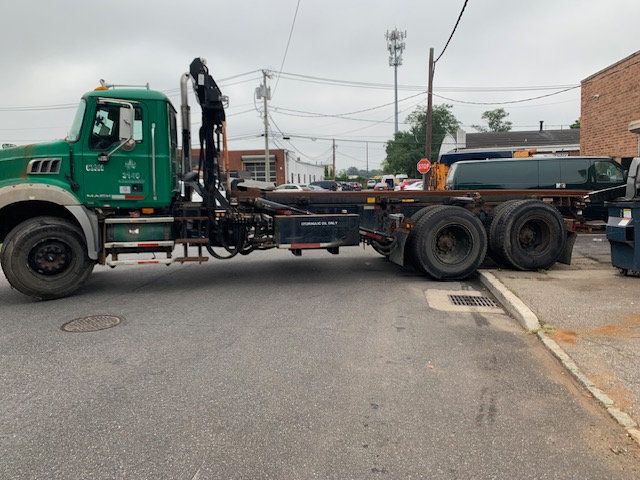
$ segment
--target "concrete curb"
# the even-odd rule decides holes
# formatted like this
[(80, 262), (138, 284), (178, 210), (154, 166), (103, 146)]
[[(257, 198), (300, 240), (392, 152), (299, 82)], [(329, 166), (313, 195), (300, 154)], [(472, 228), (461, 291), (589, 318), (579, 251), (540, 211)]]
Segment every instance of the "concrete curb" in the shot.
[(541, 330), (541, 325), (536, 315), (494, 275), (487, 271), (479, 271), (481, 283), (495, 296), (509, 314), (515, 318), (529, 333), (536, 333), (543, 344), (562, 364), (572, 375), (594, 398), (609, 414), (613, 419), (625, 429), (627, 434), (640, 446), (640, 429), (638, 424), (625, 412), (616, 407), (614, 401), (594, 384), (579, 368), (569, 355), (552, 339)]
[(531, 333), (535, 333), (541, 329), (541, 325), (536, 315), (531, 311), (527, 305), (514, 294), (499, 280), (491, 272), (479, 270), (479, 272), (481, 282), (499, 301), (511, 316), (517, 320), (525, 330)]

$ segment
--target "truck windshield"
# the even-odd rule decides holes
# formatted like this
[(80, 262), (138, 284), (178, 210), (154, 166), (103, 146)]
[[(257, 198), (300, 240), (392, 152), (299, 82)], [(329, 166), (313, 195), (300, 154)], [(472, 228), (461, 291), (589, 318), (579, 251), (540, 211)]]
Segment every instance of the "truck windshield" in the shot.
[(450, 168), (447, 176), (445, 182), (445, 188), (448, 189), (454, 189), (454, 180), (455, 172), (457, 168), (457, 163), (454, 163)]
[(86, 100), (82, 98), (75, 115), (71, 126), (67, 136), (65, 140), (71, 142), (77, 141), (80, 135), (82, 123), (84, 115), (86, 108)]

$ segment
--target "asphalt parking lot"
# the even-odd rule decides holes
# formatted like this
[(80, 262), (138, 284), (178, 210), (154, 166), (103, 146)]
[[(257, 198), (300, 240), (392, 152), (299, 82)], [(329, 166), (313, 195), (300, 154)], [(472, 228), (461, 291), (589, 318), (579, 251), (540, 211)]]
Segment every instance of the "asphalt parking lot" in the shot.
[[(370, 250), (352, 249), (337, 257), (319, 251), (296, 258), (283, 251), (261, 252), (224, 263), (165, 267), (97, 268), (86, 287), (74, 297), (50, 302), (34, 302), (10, 289), (3, 276), (0, 280), (0, 346), (2, 395), (0, 399), (0, 479), (112, 478), (152, 479), (367, 479), (371, 478), (486, 479), (628, 479), (640, 476), (638, 449), (619, 428), (568, 376), (538, 342), (504, 314), (444, 311), (429, 307), (425, 291), (482, 289), (477, 282), (437, 283), (391, 264)], [(92, 333), (67, 333), (60, 328), (68, 320), (98, 313), (122, 316), (119, 326)]]

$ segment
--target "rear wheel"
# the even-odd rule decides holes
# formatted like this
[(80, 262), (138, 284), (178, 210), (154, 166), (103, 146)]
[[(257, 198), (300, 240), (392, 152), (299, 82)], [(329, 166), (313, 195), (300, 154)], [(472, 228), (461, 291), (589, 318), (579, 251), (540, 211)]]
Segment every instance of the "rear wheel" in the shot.
[(462, 207), (452, 206), (443, 206), (429, 209), (419, 220), (414, 229), (415, 238), (412, 245), (415, 262), (416, 266), (434, 278), (440, 280), (454, 280), (463, 279), (474, 273), (482, 263), (485, 257), (487, 249), (487, 240), (486, 233), (481, 221), (473, 214)]
[(497, 226), (503, 213), (507, 209), (511, 209), (516, 204), (523, 202), (523, 200), (512, 200), (501, 203), (496, 206), (491, 213), (490, 222), (487, 228), (487, 233), (489, 241), (488, 250), (488, 254), (493, 261), (500, 267), (511, 267), (510, 263), (501, 252), (501, 250), (495, 242), (491, 241), (496, 238)]
[(416, 231), (415, 227), (420, 219), (429, 212), (433, 211), (435, 209), (440, 209), (447, 208), (447, 206), (439, 205), (432, 205), (423, 208), (414, 213), (411, 217), (414, 227), (409, 233), (405, 243), (404, 252), (404, 266), (411, 266), (418, 270), (422, 270), (417, 260), (415, 252)]
[(514, 268), (521, 270), (529, 270), (546, 269), (552, 266), (560, 257), (565, 246), (567, 233), (563, 218), (556, 208), (541, 201), (532, 199), (511, 202), (499, 211), (493, 220), (490, 229), (490, 243), (492, 254)]
[(85, 239), (81, 230), (73, 224), (60, 218), (43, 216), (27, 220), (13, 229), (6, 238), (0, 257), (2, 268), (10, 284), (23, 294), (39, 299), (47, 300), (68, 296), (78, 289), (87, 279), (94, 267), (94, 262), (88, 258)]

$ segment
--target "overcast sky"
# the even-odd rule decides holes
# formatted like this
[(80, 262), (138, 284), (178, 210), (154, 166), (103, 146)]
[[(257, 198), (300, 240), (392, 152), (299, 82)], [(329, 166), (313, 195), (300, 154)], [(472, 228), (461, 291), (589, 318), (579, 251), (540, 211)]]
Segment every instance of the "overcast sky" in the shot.
[[(73, 104), (102, 78), (115, 83), (150, 83), (153, 89), (167, 90), (177, 108), (179, 78), (195, 56), (205, 57), (216, 80), (266, 68), (277, 71), (281, 64), (297, 0), (243, 1), (123, 1), (95, 2), (64, 0), (17, 1), (3, 0), (0, 31), (0, 142), (26, 143), (64, 137), (75, 111), (71, 108), (23, 112), (1, 110), (6, 107)], [(459, 28), (436, 70), (433, 92), (459, 101), (498, 102), (538, 96), (552, 91), (471, 91), (480, 87), (514, 87), (571, 85), (640, 48), (640, 0), (470, 0)], [(360, 82), (393, 83), (393, 70), (389, 66), (384, 32), (395, 27), (407, 31), (403, 65), (399, 69), (399, 84), (413, 86), (426, 85), (428, 48), (434, 46), (437, 56), (442, 49), (464, 0), (393, 0), (301, 0), (284, 72)], [(338, 141), (338, 168), (364, 167), (365, 141), (369, 140), (370, 164), (373, 169), (384, 159), (384, 144), (393, 134), (393, 106), (350, 115), (360, 120), (290, 116), (273, 109), (273, 119), (284, 134), (352, 139), (363, 142)], [(271, 106), (332, 115), (370, 108), (393, 101), (392, 89), (357, 88), (280, 79)], [(516, 129), (535, 129), (540, 119), (548, 126), (567, 126), (579, 116), (579, 89), (550, 97), (505, 107)], [(230, 97), (229, 136), (261, 135), (263, 121), (253, 108), (253, 93), (259, 82), (257, 72), (222, 83), (223, 92)], [(278, 144), (297, 151), (306, 160), (328, 162), (331, 142), (320, 139), (276, 140)], [(496, 106), (482, 106), (453, 103), (453, 112), (464, 126), (481, 123), (480, 113)], [(415, 105), (426, 100), (422, 94), (400, 103), (402, 122)], [(263, 138), (233, 141), (230, 148), (263, 148)], [(399, 98), (417, 94), (416, 90), (400, 90)], [(199, 108), (195, 106), (193, 122), (199, 119)]]

